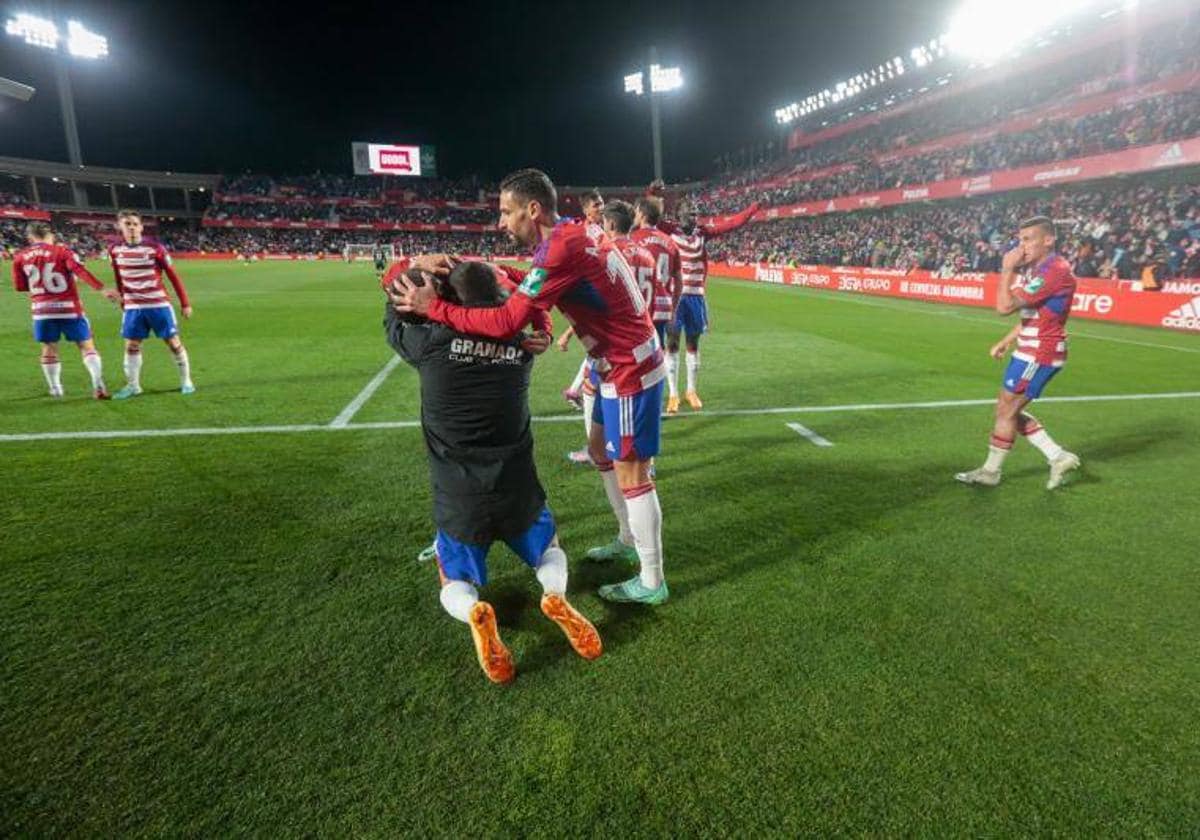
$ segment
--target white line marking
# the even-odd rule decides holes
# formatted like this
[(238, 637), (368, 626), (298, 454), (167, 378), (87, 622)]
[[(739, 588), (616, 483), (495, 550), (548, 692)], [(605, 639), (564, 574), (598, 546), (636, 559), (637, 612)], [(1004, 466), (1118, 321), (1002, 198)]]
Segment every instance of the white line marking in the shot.
[[(774, 284), (753, 284), (761, 287), (785, 291), (794, 290), (810, 293), (823, 299), (840, 300), (865, 306), (923, 315), (929, 314), (958, 320), (999, 326), (1004, 323), (998, 315), (995, 319), (972, 316), (956, 311), (948, 311), (942, 308), (948, 305), (929, 301), (907, 300), (888, 301), (868, 298), (850, 293), (796, 286), (791, 287)], [(1200, 353), (1200, 348), (1163, 344), (1099, 335), (1070, 329), (1068, 338), (1080, 338), (1188, 353)], [(730, 284), (747, 285), (747, 281), (727, 278), (716, 278)], [(1137, 328), (1136, 326), (1109, 322), (1112, 326)], [(905, 303), (914, 304), (908, 307)]]
[(398, 355), (394, 355), (375, 376), (329, 425), (333, 428), (344, 428), (349, 425), (350, 421), (373, 395), (383, 383), (391, 372), (398, 366), (401, 360)]
[(785, 425), (818, 447), (832, 447), (834, 444), (824, 437), (805, 426), (798, 423), (788, 423)]
[[(125, 430), (0, 434), (0, 443), (54, 440), (143, 438), (160, 437), (380, 430), (420, 428), (419, 420), (402, 420), (341, 425), (313, 424)], [(873, 411), (908, 410), (985, 406), (994, 405), (995, 398), (919, 402), (802, 406), (749, 409), (705, 410), (701, 412), (677, 415), (667, 418), (669, 422), (710, 417), (725, 417)], [(1193, 399), (1200, 398), (1200, 391), (1158, 393), (1066, 396), (1039, 398), (1038, 403), (1075, 403)], [(531, 421), (539, 423), (573, 423), (579, 420), (579, 414), (559, 414), (533, 417)]]

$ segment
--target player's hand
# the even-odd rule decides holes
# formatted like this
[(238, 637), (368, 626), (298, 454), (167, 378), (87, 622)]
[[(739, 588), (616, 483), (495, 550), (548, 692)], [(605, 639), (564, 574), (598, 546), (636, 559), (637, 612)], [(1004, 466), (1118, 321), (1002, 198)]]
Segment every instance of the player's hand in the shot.
[(413, 314), (424, 317), (428, 315), (430, 304), (436, 295), (431, 277), (427, 271), (425, 285), (417, 286), (402, 274), (393, 281), (391, 289), (387, 292), (394, 308), (399, 314)]
[(463, 260), (456, 255), (444, 254), (430, 254), (415, 256), (410, 263), (410, 267), (416, 268), (427, 273), (440, 276), (447, 276), (456, 265)]
[(1024, 264), (1025, 260), (1024, 249), (1021, 245), (1018, 245), (1004, 254), (1002, 261), (1002, 270), (1006, 272), (1014, 272)]
[(182, 308), (182, 313), (184, 318), (190, 320), (193, 313), (193, 309), (190, 305)]
[(120, 305), (122, 298), (121, 294), (115, 289), (107, 288), (102, 291), (102, 295), (107, 299), (115, 304)]
[(571, 337), (571, 332), (565, 332), (557, 339), (556, 344), (559, 350), (564, 353), (568, 351)]
[(521, 345), (523, 349), (533, 355), (539, 355), (545, 352), (549, 347), (553, 337), (548, 333), (544, 331), (536, 331), (521, 341)]
[(989, 354), (994, 360), (1002, 360), (1007, 353), (1011, 345), (1010, 341), (1006, 339), (997, 343), (990, 349)]

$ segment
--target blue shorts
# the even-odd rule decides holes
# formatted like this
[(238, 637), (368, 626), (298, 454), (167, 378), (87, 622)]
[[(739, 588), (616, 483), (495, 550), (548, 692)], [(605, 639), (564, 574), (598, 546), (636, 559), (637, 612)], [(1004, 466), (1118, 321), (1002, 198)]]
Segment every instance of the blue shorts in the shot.
[(90, 339), (92, 335), (90, 324), (85, 316), (67, 318), (53, 318), (33, 320), (33, 336), (35, 341), (43, 343), (52, 343), (57, 342), (62, 338), (74, 343), (78, 343)]
[[(444, 577), (448, 580), (470, 581), (479, 586), (486, 585), (488, 572), (486, 560), (491, 544), (477, 545), (462, 542), (440, 530), (436, 534), (435, 544), (438, 562)], [(521, 535), (504, 541), (519, 558), (532, 568), (536, 568), (555, 537), (556, 529), (555, 521), (548, 507), (544, 507), (535, 522)]]
[(148, 337), (151, 331), (160, 339), (168, 339), (178, 334), (178, 329), (173, 308), (168, 305), (154, 308), (128, 309), (124, 311), (121, 334), (124, 339), (142, 340)]
[(667, 334), (671, 327), (670, 321), (655, 321), (654, 326), (657, 333), (660, 346), (665, 348), (667, 345)]
[(1009, 362), (1004, 375), (1003, 386), (1006, 391), (1015, 395), (1023, 395), (1032, 400), (1039, 398), (1047, 384), (1062, 368), (1013, 358)]
[(612, 460), (648, 460), (660, 453), (661, 409), (663, 384), (662, 380), (635, 395), (623, 397), (605, 397), (602, 391), (593, 411), (593, 423), (603, 423), (606, 453)]
[(706, 299), (703, 295), (688, 294), (681, 296), (677, 310), (674, 325), (675, 330), (682, 330), (685, 335), (690, 338), (706, 333), (708, 326)]

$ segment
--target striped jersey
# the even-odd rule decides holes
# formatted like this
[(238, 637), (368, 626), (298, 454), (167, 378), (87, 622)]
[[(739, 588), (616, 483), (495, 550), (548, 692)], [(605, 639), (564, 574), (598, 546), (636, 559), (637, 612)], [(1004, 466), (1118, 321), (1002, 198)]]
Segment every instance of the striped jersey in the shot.
[(182, 307), (189, 307), (189, 301), (185, 287), (174, 269), (170, 256), (161, 244), (143, 241), (133, 244), (122, 242), (109, 247), (109, 256), (117, 286), (122, 295), (124, 309), (143, 309), (170, 306), (170, 300), (162, 280), (164, 271), (172, 285)]
[(1019, 274), (1012, 288), (1016, 298), (1022, 306), (1020, 310), (1021, 321), (1014, 358), (1047, 366), (1060, 367), (1064, 365), (1067, 355), (1067, 337), (1066, 324), (1069, 317), (1076, 285), (1076, 279), (1069, 263), (1057, 253), (1052, 253), (1035, 268)]
[(681, 273), (681, 262), (678, 248), (672, 238), (655, 228), (639, 228), (630, 234), (631, 239), (649, 251), (654, 260), (653, 279), (648, 299), (650, 305), (652, 322), (666, 322), (670, 320), (673, 300), (672, 292), (674, 279)]
[(89, 272), (70, 249), (58, 244), (39, 243), (21, 250), (14, 257), (12, 269), (14, 288), (20, 292), (29, 292), (33, 320), (84, 317), (84, 311), (75, 279), (80, 278), (97, 290), (103, 289), (102, 283)]
[(707, 259), (706, 240), (731, 232), (745, 225), (759, 208), (759, 204), (755, 202), (738, 214), (703, 224), (696, 224), (686, 231), (677, 223), (662, 221), (657, 228), (669, 235), (676, 245), (680, 256), (683, 295), (705, 295), (707, 272)]

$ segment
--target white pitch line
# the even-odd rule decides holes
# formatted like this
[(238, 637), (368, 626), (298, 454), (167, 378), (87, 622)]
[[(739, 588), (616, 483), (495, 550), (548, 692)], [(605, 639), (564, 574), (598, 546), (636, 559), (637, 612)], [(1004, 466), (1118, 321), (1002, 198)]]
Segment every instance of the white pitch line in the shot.
[(834, 444), (824, 437), (805, 426), (798, 423), (788, 423), (785, 425), (818, 447), (832, 447)]
[(375, 376), (329, 425), (333, 428), (346, 428), (354, 416), (373, 395), (383, 383), (391, 372), (397, 367), (401, 360), (398, 355), (394, 355)]
[[(58, 432), (0, 434), (0, 443), (54, 440), (142, 438), (188, 436), (359, 431), (420, 428), (420, 420), (402, 420), (341, 425), (322, 424), (272, 425), (260, 426)], [(726, 417), (874, 411), (909, 410), (987, 406), (994, 405), (995, 398), (919, 402), (800, 406), (748, 409), (708, 410), (669, 417), (669, 422), (716, 417)], [(1037, 403), (1075, 403), (1193, 399), (1200, 398), (1200, 391), (1180, 392), (1042, 397)], [(579, 421), (579, 414), (559, 414), (531, 417), (534, 423), (571, 423)]]

